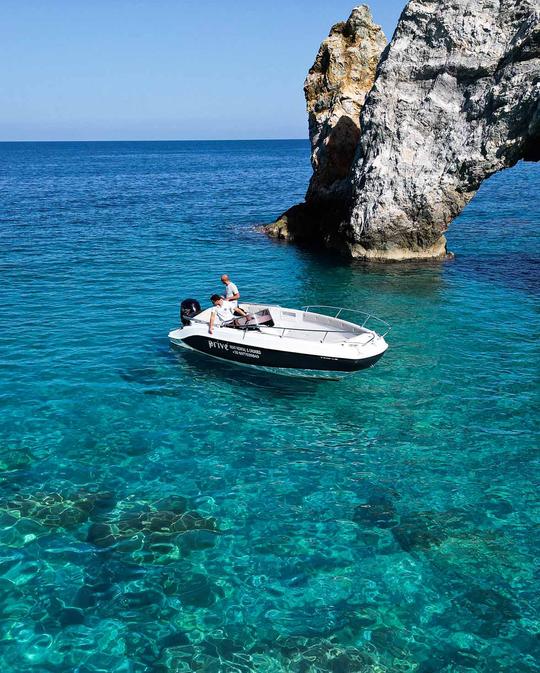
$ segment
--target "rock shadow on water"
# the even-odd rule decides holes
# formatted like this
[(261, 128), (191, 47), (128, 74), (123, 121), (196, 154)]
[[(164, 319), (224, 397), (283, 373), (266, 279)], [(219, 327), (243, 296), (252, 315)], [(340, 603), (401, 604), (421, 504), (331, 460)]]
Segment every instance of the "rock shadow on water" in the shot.
[(540, 294), (540, 256), (529, 253), (509, 253), (497, 255), (469, 255), (465, 254), (456, 258), (456, 265), (453, 271), (463, 277), (470, 277), (484, 284), (489, 283), (527, 293), (535, 297)]

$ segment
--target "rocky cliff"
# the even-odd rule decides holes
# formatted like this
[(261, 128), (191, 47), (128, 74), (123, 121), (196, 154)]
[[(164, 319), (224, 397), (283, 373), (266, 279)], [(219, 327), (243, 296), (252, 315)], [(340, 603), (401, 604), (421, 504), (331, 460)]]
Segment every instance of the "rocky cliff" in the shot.
[(377, 78), (361, 115), (362, 134), (352, 175), (353, 203), (351, 215), (342, 232), (344, 243), (354, 257), (393, 259), (443, 256), (446, 248), (444, 232), (451, 221), (473, 196), (485, 178), (523, 158), (538, 159), (540, 128), (539, 104), (540, 60), (539, 7), (538, 0), (451, 0), (444, 2), (429, 0), (412, 0), (403, 12), (392, 42), (379, 67)]
[(368, 7), (364, 5), (354, 9), (347, 21), (333, 26), (328, 37), (323, 42), (305, 81), (304, 90), (308, 113), (313, 173), (306, 196), (307, 201), (321, 201), (343, 197), (349, 188), (348, 176), (354, 158), (360, 135), (360, 114), (364, 101), (374, 82), (377, 65), (386, 43), (386, 39), (379, 25), (374, 24)]
[(403, 12), (391, 43), (382, 56), (373, 86), (365, 101), (360, 116), (360, 134), (353, 166), (346, 179), (351, 195), (345, 197), (334, 221), (327, 217), (325, 226), (315, 230), (324, 242), (354, 257), (369, 259), (403, 259), (443, 257), (446, 252), (445, 231), (451, 221), (474, 195), (483, 180), (495, 172), (513, 165), (521, 159), (538, 160), (540, 156), (540, 21), (538, 0), (411, 0)]
[(377, 65), (387, 41), (380, 27), (374, 23), (369, 8), (363, 5), (353, 9), (347, 21), (335, 24), (331, 29), (329, 35), (322, 43), (304, 84), (304, 91), (308, 115), (313, 174), (308, 187), (305, 203), (295, 206), (281, 216), (276, 223), (268, 228), (270, 234), (283, 238), (312, 240), (324, 236), (324, 231), (330, 231), (349, 214), (351, 191), (350, 171), (356, 152), (360, 135), (360, 112), (365, 99), (373, 84)]

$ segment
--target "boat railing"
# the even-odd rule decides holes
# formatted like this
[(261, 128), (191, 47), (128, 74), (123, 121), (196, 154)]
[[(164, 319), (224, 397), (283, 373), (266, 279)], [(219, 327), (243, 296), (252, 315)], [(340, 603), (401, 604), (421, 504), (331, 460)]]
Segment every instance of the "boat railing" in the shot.
[[(256, 312), (250, 316), (256, 321), (248, 325), (237, 325), (238, 317), (221, 325), (224, 327), (234, 327), (243, 331), (243, 341), (248, 333), (253, 329), (258, 330), (262, 327), (265, 331), (270, 330), (275, 331), (280, 338), (291, 332), (301, 332), (318, 333), (322, 335), (320, 342), (323, 343), (330, 334), (348, 333), (348, 330), (339, 329), (333, 330), (325, 328), (320, 329), (303, 326), (299, 327), (269, 325), (263, 323), (259, 324), (257, 318)], [(339, 318), (342, 312), (349, 312), (362, 315), (364, 319), (360, 326), (372, 333), (372, 337), (362, 345), (368, 345), (378, 334), (365, 325), (371, 320), (385, 325), (386, 331), (381, 335), (384, 339), (391, 329), (389, 323), (371, 314), (361, 311), (339, 307), (319, 305), (309, 305), (311, 306), (302, 307), (302, 311), (307, 312), (311, 309), (328, 309), (335, 310), (337, 314), (328, 317)], [(200, 324), (208, 324), (208, 321), (198, 319), (194, 317), (189, 320)], [(266, 305), (269, 309), (274, 307)], [(278, 305), (273, 308), (280, 308)]]
[(310, 312), (310, 309), (328, 309), (332, 311), (336, 311), (336, 314), (328, 317), (339, 318), (343, 312), (352, 313), (360, 315), (363, 317), (363, 321), (360, 326), (363, 328), (369, 329), (371, 328), (367, 327), (368, 322), (373, 321), (383, 325), (386, 331), (380, 335), (384, 338), (392, 329), (391, 325), (386, 321), (370, 313), (358, 310), (341, 307), (322, 305), (310, 305), (302, 307), (303, 312)]

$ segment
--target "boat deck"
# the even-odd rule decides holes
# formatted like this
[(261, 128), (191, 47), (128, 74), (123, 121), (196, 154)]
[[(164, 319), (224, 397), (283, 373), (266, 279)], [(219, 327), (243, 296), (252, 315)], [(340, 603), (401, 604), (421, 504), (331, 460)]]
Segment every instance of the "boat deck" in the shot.
[[(242, 308), (251, 314), (256, 313), (263, 310), (270, 313), (273, 322), (273, 326), (260, 325), (258, 329), (259, 333), (279, 338), (295, 339), (301, 341), (314, 343), (318, 342), (332, 344), (340, 343), (353, 340), (358, 343), (365, 343), (372, 339), (374, 333), (370, 330), (339, 318), (297, 310), (259, 304), (240, 304)], [(197, 316), (197, 321), (208, 323), (212, 309), (208, 308)], [(238, 327), (223, 325), (224, 329), (236, 330)]]
[(320, 325), (314, 325), (305, 329), (297, 328), (292, 329), (285, 326), (276, 325), (273, 328), (261, 327), (260, 332), (264, 334), (269, 334), (280, 337), (296, 339), (313, 342), (338, 343), (351, 339), (359, 335), (351, 331), (329, 331), (322, 329)]

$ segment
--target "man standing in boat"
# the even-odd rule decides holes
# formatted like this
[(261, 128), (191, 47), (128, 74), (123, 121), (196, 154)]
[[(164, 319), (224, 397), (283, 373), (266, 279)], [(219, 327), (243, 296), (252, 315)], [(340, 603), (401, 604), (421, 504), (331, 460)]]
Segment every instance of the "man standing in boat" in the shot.
[(210, 299), (214, 307), (214, 309), (211, 314), (209, 324), (209, 333), (213, 334), (214, 323), (217, 316), (218, 322), (218, 326), (233, 320), (237, 314), (237, 316), (247, 316), (248, 314), (242, 309), (236, 306), (233, 306), (232, 302), (225, 301), (221, 295), (213, 294)]
[(225, 286), (226, 290), (224, 299), (231, 304), (234, 308), (238, 308), (238, 302), (240, 295), (238, 288), (229, 278), (228, 274), (223, 274), (221, 277), (221, 281)]

